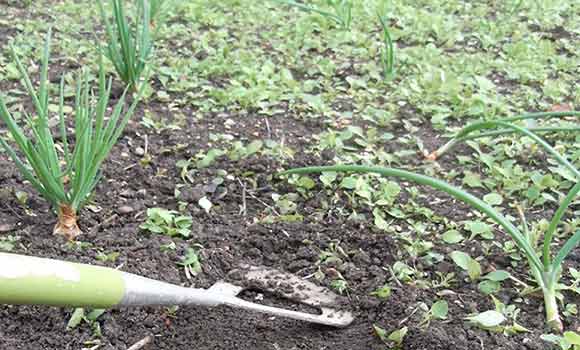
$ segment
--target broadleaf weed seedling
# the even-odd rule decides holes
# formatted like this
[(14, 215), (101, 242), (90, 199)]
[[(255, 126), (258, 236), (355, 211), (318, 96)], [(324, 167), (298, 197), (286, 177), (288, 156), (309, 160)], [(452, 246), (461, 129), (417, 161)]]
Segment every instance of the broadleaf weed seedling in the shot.
[[(78, 74), (77, 79), (75, 106), (73, 110), (75, 127), (74, 148), (71, 153), (67, 131), (64, 108), (65, 90), (64, 76), (60, 82), (58, 109), (58, 126), (62, 142), (57, 144), (50, 127), (48, 64), (49, 60), (51, 32), (48, 32), (43, 50), (39, 86), (37, 92), (26, 70), (12, 46), (11, 51), (27, 93), (32, 100), (36, 116), (24, 114), (30, 131), (29, 135), (20, 127), (0, 95), (0, 118), (7, 126), (8, 132), (17, 148), (10, 145), (8, 137), (0, 136), (0, 145), (7, 153), (23, 176), (53, 207), (58, 214), (58, 221), (52, 233), (73, 239), (82, 233), (77, 224), (77, 213), (83, 206), (101, 178), (100, 167), (119, 138), (133, 113), (140, 98), (140, 92), (128, 109), (124, 112), (126, 89), (108, 116), (107, 110), (112, 82), (106, 80), (102, 59), (99, 60), (98, 91), (93, 91), (89, 85), (89, 76), (86, 70)], [(59, 159), (59, 149), (64, 159)], [(17, 154), (17, 149), (22, 155)]]
[(89, 311), (83, 308), (76, 308), (73, 312), (67, 324), (67, 330), (71, 330), (76, 328), (85, 322), (92, 330), (92, 336), (99, 339), (102, 335), (101, 328), (98, 319), (100, 317), (107, 311), (103, 309), (96, 309)]
[[(438, 179), (404, 170), (390, 168), (350, 165), (343, 165), (297, 168), (282, 172), (281, 175), (301, 175), (313, 173), (336, 172), (375, 173), (382, 176), (395, 177), (430, 187), (442, 191), (480, 211), (503, 228), (513, 240), (518, 248), (527, 259), (530, 270), (530, 275), (534, 278), (543, 294), (547, 324), (557, 332), (563, 332), (563, 324), (558, 310), (557, 293), (563, 262), (568, 255), (580, 242), (580, 229), (570, 236), (555, 255), (551, 251), (554, 236), (569, 205), (573, 202), (580, 191), (580, 172), (575, 167), (548, 144), (531, 131), (505, 122), (482, 122), (484, 126), (499, 126), (513, 129), (531, 138), (539, 144), (563, 166), (575, 176), (576, 182), (562, 200), (544, 234), (543, 246), (540, 250), (534, 244), (528, 234), (527, 222), (522, 220), (522, 230), (517, 227), (497, 209), (482, 200), (459, 188)], [(468, 270), (470, 266), (465, 266)], [(472, 278), (476, 278), (475, 273)]]
[(190, 216), (180, 215), (177, 211), (169, 210), (162, 208), (149, 208), (147, 211), (147, 218), (145, 222), (139, 226), (142, 229), (154, 233), (166, 235), (171, 237), (178, 236), (185, 238), (187, 238), (191, 235), (192, 217)]
[[(176, 264), (183, 267), (185, 275), (186, 275), (187, 279), (191, 279), (191, 276), (195, 276), (199, 273), (202, 272), (202, 268), (200, 258), (196, 249), (192, 248), (187, 248), (185, 255), (180, 258), (180, 262)], [(202, 247), (196, 244), (196, 248), (200, 248)]]
[(377, 337), (386, 345), (390, 346), (394, 345), (393, 349), (400, 349), (403, 343), (403, 341), (408, 331), (408, 327), (403, 327), (399, 329), (393, 331), (389, 334), (387, 334), (387, 331), (376, 324), (373, 324), (373, 330)]
[(564, 332), (563, 336), (559, 336), (552, 334), (545, 334), (539, 337), (545, 341), (557, 345), (559, 345), (560, 349), (565, 350), (580, 350), (580, 334), (576, 332), (572, 331), (567, 331), (569, 332)]
[(430, 308), (422, 302), (420, 305), (420, 307), (424, 312), (422, 321), (419, 323), (419, 327), (427, 328), (432, 320), (436, 319), (443, 320), (447, 319), (449, 306), (445, 300), (439, 300), (434, 303)]
[[(479, 313), (475, 313), (465, 318), (468, 321), (475, 326), (482, 329), (494, 332), (500, 332), (506, 335), (510, 335), (531, 331), (517, 323), (517, 319), (520, 311), (515, 305), (507, 305), (502, 303), (495, 297), (491, 296), (493, 302), (495, 306), (495, 309)], [(506, 325), (507, 322), (512, 323)]]

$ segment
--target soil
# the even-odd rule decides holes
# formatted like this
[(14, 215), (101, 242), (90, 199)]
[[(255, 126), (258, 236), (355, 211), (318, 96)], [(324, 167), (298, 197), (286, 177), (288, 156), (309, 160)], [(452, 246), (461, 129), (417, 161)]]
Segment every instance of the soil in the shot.
[[(282, 193), (289, 190), (284, 183), (267, 180), (282, 167), (279, 163), (265, 159), (251, 158), (237, 162), (221, 161), (213, 169), (223, 169), (243, 180), (243, 173), (253, 173), (261, 190), (253, 193), (260, 201), (247, 196), (245, 216), (240, 211), (243, 189), (237, 181), (226, 182), (227, 195), (213, 202), (216, 206), (210, 216), (193, 204), (187, 208), (195, 220), (190, 241), (176, 239), (176, 250), (162, 251), (161, 247), (171, 241), (168, 237), (146, 234), (139, 229), (146, 208), (156, 206), (175, 208), (174, 187), (179, 178), (175, 162), (188, 156), (189, 150), (206, 148), (207, 130), (222, 130), (224, 123), (218, 118), (209, 118), (180, 130), (149, 135), (148, 141), (153, 161), (147, 168), (136, 164), (140, 159), (131, 151), (141, 140), (138, 135), (148, 132), (134, 122), (127, 130), (104, 167), (104, 180), (97, 189), (92, 207), (82, 211), (80, 224), (85, 233), (79, 240), (92, 246), (87, 249), (76, 249), (50, 234), (55, 218), (47, 204), (23, 182), (5, 155), (0, 155), (0, 187), (5, 190), (0, 206), (0, 225), (10, 225), (14, 230), (5, 233), (21, 237), (14, 252), (25, 254), (102, 265), (95, 257), (99, 251), (121, 253), (117, 261), (105, 265), (175, 284), (205, 288), (220, 280), (233, 280), (228, 274), (242, 265), (266, 266), (304, 276), (315, 273), (319, 250), (337, 241), (349, 255), (348, 261), (336, 267), (349, 282), (348, 301), (337, 306), (353, 312), (357, 319), (346, 329), (336, 329), (226, 308), (181, 307), (174, 314), (161, 307), (144, 307), (106, 312), (99, 320), (102, 332), (100, 349), (125, 349), (148, 335), (154, 338), (148, 349), (385, 349), (386, 345), (371, 333), (374, 323), (386, 329), (396, 329), (408, 324), (410, 330), (403, 344), (403, 349), (543, 349), (545, 344), (537, 338), (544, 331), (541, 298), (532, 298), (530, 304), (518, 304), (522, 311), (519, 321), (533, 332), (509, 337), (479, 330), (464, 323), (462, 318), (478, 309), (492, 307), (470, 283), (462, 284), (457, 289), (462, 293), (445, 296), (450, 304), (451, 321), (432, 321), (428, 328), (419, 328), (420, 312), (412, 313), (419, 301), (429, 304), (440, 298), (431, 291), (411, 286), (396, 288), (387, 302), (368, 295), (391, 277), (382, 267), (392, 265), (397, 259), (397, 242), (366, 224), (339, 221), (331, 217), (303, 222), (265, 225), (253, 222), (267, 210), (261, 202), (269, 203), (273, 192)], [(0, 349), (28, 350), (39, 349), (80, 349), (93, 338), (90, 327), (83, 326), (67, 331), (66, 326), (73, 310), (44, 307), (0, 306)], [(189, 280), (176, 263), (186, 248), (193, 244), (200, 244), (203, 272)], [(270, 121), (270, 132), (277, 134), (314, 127), (295, 119), (275, 118)], [(261, 137), (267, 131), (260, 120), (251, 120), (237, 128), (241, 138)], [(23, 208), (5, 189), (24, 190), (29, 193), (28, 208)], [(205, 170), (195, 176), (196, 185), (209, 184), (215, 176), (215, 170)], [(297, 154), (293, 165), (311, 164), (316, 161), (303, 154)], [(182, 151), (162, 154), (162, 149), (184, 143)], [(319, 203), (314, 200), (304, 203), (303, 212), (313, 211)], [(495, 268), (508, 268), (506, 260), (498, 259)], [(134, 210), (128, 214), (118, 211), (121, 206), (129, 206)], [(331, 274), (333, 267), (328, 266), (322, 269)], [(515, 296), (507, 294), (502, 297), (508, 301)], [(322, 284), (328, 286), (329, 280), (322, 280)]]
[[(272, 175), (284, 168), (325, 163), (311, 155), (298, 152), (290, 164), (280, 164), (274, 159), (253, 157), (238, 161), (221, 160), (216, 164), (195, 174), (195, 182), (181, 189), (188, 204), (187, 211), (195, 219), (189, 240), (174, 239), (176, 250), (161, 249), (173, 240), (167, 237), (148, 234), (138, 228), (145, 219), (145, 209), (152, 207), (177, 208), (175, 185), (183, 183), (175, 163), (210, 147), (209, 133), (227, 132), (242, 140), (267, 139), (285, 140), (297, 150), (308, 146), (305, 137), (324, 130), (323, 121), (305, 120), (287, 115), (264, 118), (248, 113), (244, 115), (228, 114), (199, 117), (194, 109), (184, 108), (185, 123), (180, 130), (153, 132), (136, 122), (131, 123), (103, 167), (103, 180), (96, 190), (91, 205), (80, 213), (80, 226), (85, 232), (79, 239), (87, 248), (68, 243), (51, 235), (55, 217), (47, 203), (24, 182), (4, 152), (0, 154), (0, 237), (18, 236), (15, 253), (116, 267), (124, 271), (179, 285), (206, 288), (221, 280), (236, 282), (229, 272), (246, 265), (265, 266), (307, 277), (316, 272), (319, 252), (337, 241), (349, 256), (342, 264), (321, 267), (327, 276), (339, 271), (349, 282), (348, 296), (336, 306), (354, 312), (355, 322), (342, 330), (228, 308), (181, 307), (175, 311), (160, 307), (141, 307), (108, 311), (98, 320), (102, 333), (99, 350), (126, 349), (148, 335), (154, 339), (144, 349), (162, 349), (351, 350), (381, 350), (389, 348), (372, 331), (374, 324), (388, 330), (410, 327), (401, 348), (407, 350), (527, 349), (540, 350), (548, 346), (538, 337), (545, 332), (542, 299), (536, 295), (517, 305), (521, 310), (518, 322), (531, 332), (511, 336), (483, 331), (467, 324), (463, 319), (471, 313), (494, 308), (489, 298), (484, 298), (474, 285), (463, 281), (444, 297), (450, 304), (449, 321), (434, 320), (426, 327), (418, 327), (423, 315), (417, 308), (419, 301), (430, 305), (441, 298), (435, 291), (411, 285), (394, 286), (393, 294), (385, 301), (369, 295), (392, 277), (384, 268), (399, 260), (399, 244), (387, 235), (374, 229), (372, 223), (349, 222), (329, 215), (321, 217), (307, 216), (320, 208), (320, 200), (312, 199), (299, 204), (306, 220), (294, 223), (263, 224), (256, 221), (268, 212), (273, 193), (287, 193), (293, 189)], [(67, 331), (67, 325), (73, 310), (35, 306), (0, 306), (0, 350), (83, 349), (95, 346), (92, 329), (85, 325)], [(186, 249), (199, 243), (203, 271), (189, 280), (177, 263)], [(444, 197), (449, 204), (431, 208), (439, 215), (466, 220), (468, 209)], [(134, 120), (139, 121), (147, 109), (170, 119), (173, 114), (163, 103), (152, 100), (138, 110)], [(206, 191), (206, 187), (217, 175), (218, 168), (236, 177), (220, 185), (221, 191)], [(210, 198), (215, 206), (209, 215), (197, 206), (201, 188)], [(153, 160), (143, 167), (134, 150), (146, 144)], [(455, 271), (453, 266), (443, 263), (431, 268), (423, 267), (432, 277), (438, 272)], [(439, 142), (432, 129), (420, 136), (431, 149)], [(96, 258), (99, 252), (120, 254), (115, 262), (102, 262)], [(511, 270), (509, 262), (498, 253), (494, 268)], [(13, 191), (24, 191), (30, 194), (25, 207), (13, 195)], [(507, 287), (499, 297), (504, 302), (518, 302)], [(272, 295), (265, 294), (268, 303), (289, 306)], [(234, 130), (226, 129), (226, 118), (237, 121)], [(570, 256), (570, 264), (580, 265), (580, 254)], [(253, 189), (252, 196), (245, 196), (241, 182)], [(253, 290), (244, 296), (251, 300), (260, 295)], [(580, 321), (576, 320), (568, 329), (579, 329)], [(479, 252), (482, 248), (475, 241), (471, 249)], [(328, 287), (331, 281), (326, 278), (318, 283)], [(442, 159), (441, 167), (453, 168)], [(511, 271), (518, 276), (524, 276), (524, 271)], [(6, 29), (0, 29), (0, 35), (7, 35)], [(569, 302), (574, 302), (572, 295), (567, 295)]]

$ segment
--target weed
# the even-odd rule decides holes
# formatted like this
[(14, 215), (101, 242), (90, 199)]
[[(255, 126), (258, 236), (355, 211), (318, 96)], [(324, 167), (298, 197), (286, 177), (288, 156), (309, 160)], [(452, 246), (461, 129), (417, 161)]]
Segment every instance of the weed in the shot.
[(101, 328), (98, 319), (101, 316), (106, 312), (106, 310), (100, 309), (96, 309), (89, 311), (85, 309), (81, 308), (76, 308), (72, 314), (67, 324), (67, 330), (74, 329), (80, 325), (84, 322), (91, 328), (93, 337), (98, 338), (102, 337)]
[[(552, 329), (561, 332), (563, 328), (556, 299), (557, 291), (563, 262), (566, 257), (580, 242), (580, 230), (573, 234), (553, 257), (550, 252), (553, 236), (567, 208), (580, 191), (580, 178), (561, 203), (544, 235), (544, 245), (542, 253), (538, 253), (529, 238), (527, 224), (524, 218), (522, 223), (523, 231), (514, 226), (511, 221), (487, 203), (463, 190), (436, 179), (426, 176), (399, 169), (349, 165), (336, 165), (338, 166), (310, 167), (294, 169), (282, 173), (281, 175), (303, 174), (329, 172), (346, 172), (375, 173), (385, 176), (395, 177), (431, 187), (444, 192), (468, 204), (475, 209), (479, 210), (502, 227), (507, 232), (517, 245), (521, 252), (526, 256), (530, 270), (530, 275), (534, 277), (544, 295), (546, 318), (547, 323)], [(475, 263), (472, 263), (473, 259), (465, 257), (463, 253), (457, 253), (454, 260), (463, 268), (469, 271), (473, 280), (481, 275), (481, 268), (477, 268)], [(570, 164), (543, 141), (539, 140), (548, 151), (558, 159), (561, 164)], [(534, 134), (527, 132), (527, 134), (537, 138)]]
[(196, 249), (188, 248), (185, 253), (185, 254), (180, 260), (177, 264), (183, 267), (185, 274), (188, 279), (191, 279), (191, 276), (195, 276), (202, 271), (200, 259)]
[(178, 212), (161, 208), (149, 208), (147, 211), (147, 221), (140, 226), (141, 229), (154, 233), (166, 235), (171, 237), (176, 236), (180, 236), (186, 238), (191, 235), (192, 217), (190, 216), (180, 215)]

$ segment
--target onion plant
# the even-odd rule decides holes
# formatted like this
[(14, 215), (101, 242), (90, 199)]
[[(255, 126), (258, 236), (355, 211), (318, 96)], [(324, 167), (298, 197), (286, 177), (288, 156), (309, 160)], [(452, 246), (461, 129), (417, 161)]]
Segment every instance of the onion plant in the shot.
[(526, 257), (530, 271), (530, 275), (534, 278), (543, 294), (544, 300), (547, 324), (556, 331), (561, 332), (563, 327), (558, 308), (557, 295), (563, 262), (567, 256), (580, 242), (580, 230), (576, 231), (560, 248), (554, 255), (551, 251), (555, 234), (569, 205), (573, 202), (580, 191), (580, 172), (549, 145), (529, 130), (514, 126), (506, 122), (502, 122), (499, 126), (518, 131), (532, 138), (537, 142), (561, 164), (575, 175), (576, 181), (566, 196), (561, 201), (544, 234), (542, 247), (538, 247), (535, 238), (530, 235), (525, 217), (522, 212), (521, 218), (520, 229), (500, 212), (482, 200), (459, 188), (437, 179), (407, 171), (398, 169), (367, 166), (344, 165), (299, 168), (286, 171), (282, 175), (334, 172), (376, 173), (384, 176), (400, 178), (436, 189), (444, 192), (480, 211), (503, 228)]
[(350, 30), (352, 19), (352, 8), (353, 6), (351, 0), (326, 0), (327, 5), (333, 9), (334, 13), (320, 9), (316, 7), (292, 0), (274, 0), (274, 1), (294, 7), (302, 11), (307, 12), (316, 13), (335, 22), (337, 24), (344, 30)]
[(342, 19), (341, 25), (344, 30), (350, 30), (352, 21), (352, 11), (353, 5), (351, 0), (327, 0), (327, 5), (332, 7), (337, 16)]
[(64, 76), (60, 81), (57, 113), (58, 127), (59, 139), (55, 137), (51, 129), (51, 113), (49, 95), (51, 88), (48, 76), (50, 37), (49, 31), (43, 50), (38, 91), (12, 46), (11, 51), (25, 88), (33, 103), (34, 115), (24, 114), (26, 129), (20, 126), (0, 94), (0, 118), (7, 128), (8, 135), (0, 136), (0, 145), (14, 162), (21, 174), (53, 207), (58, 215), (58, 220), (52, 233), (72, 239), (81, 234), (77, 221), (77, 213), (87, 200), (101, 177), (99, 168), (120, 136), (134, 111), (139, 99), (139, 94), (128, 109), (124, 109), (126, 89), (110, 113), (107, 109), (111, 88), (111, 80), (106, 81), (103, 63), (100, 57), (99, 62), (98, 91), (94, 91), (89, 85), (90, 77), (86, 70), (79, 73), (77, 77), (73, 112), (74, 116), (74, 139), (68, 138), (65, 111), (65, 89)]
[[(149, 16), (150, 14), (150, 22), (153, 27), (156, 27), (159, 22), (162, 22), (170, 7), (173, 3), (173, 0), (149, 0), (150, 11)], [(142, 5), (145, 5), (145, 2), (141, 2)]]
[(151, 28), (153, 18), (151, 14), (153, 10), (157, 16), (163, 5), (163, 0), (138, 0), (137, 7), (137, 18), (132, 22), (126, 14), (124, 6), (125, 0), (111, 0), (113, 15), (113, 21), (110, 20), (103, 4), (103, 0), (97, 0), (102, 20), (105, 28), (107, 39), (107, 44), (105, 53), (114, 66), (117, 73), (123, 82), (134, 91), (138, 90), (138, 85), (148, 64), (153, 48), (153, 37)]
[(380, 59), (382, 68), (384, 73), (385, 79), (393, 79), (395, 72), (395, 53), (394, 49), (395, 47), (390, 31), (388, 24), (388, 18), (383, 14), (379, 13), (378, 18), (382, 29), (384, 46), (383, 50), (382, 50)]
[[(564, 126), (542, 127), (535, 126), (523, 128), (513, 123), (522, 120), (532, 120), (547, 119), (567, 117), (574, 117), (580, 121), (580, 112), (576, 111), (567, 111), (565, 112), (548, 112), (530, 113), (489, 121), (483, 121), (475, 122), (464, 127), (451, 138), (447, 143), (431, 153), (426, 155), (426, 159), (436, 160), (459, 143), (470, 140), (485, 137), (491, 137), (514, 133), (518, 133), (529, 136), (527, 132), (538, 133), (567, 132), (580, 132), (580, 124), (575, 124)], [(482, 130), (490, 129), (501, 128), (498, 130), (482, 132)]]

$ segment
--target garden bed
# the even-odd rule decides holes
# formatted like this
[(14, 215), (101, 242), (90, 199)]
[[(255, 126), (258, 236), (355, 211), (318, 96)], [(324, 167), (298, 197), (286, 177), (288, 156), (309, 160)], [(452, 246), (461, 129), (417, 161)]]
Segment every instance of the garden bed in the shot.
[[(204, 62), (212, 63), (210, 48), (188, 43), (183, 32), (198, 40), (210, 36), (242, 41), (240, 52), (261, 45), (260, 55), (275, 61), (287, 57), (262, 46), (279, 45), (288, 28), (265, 35), (282, 15), (261, 25), (244, 18), (241, 25), (251, 34), (244, 40), (243, 32), (231, 33), (236, 25), (221, 18), (233, 20), (232, 10), (215, 6), (215, 14), (196, 15), (200, 23), (191, 33), (177, 13), (170, 20), (159, 49), (162, 65), (177, 64), (167, 69), (169, 83), (152, 77), (153, 93), (140, 106), (103, 168), (103, 180), (97, 187), (90, 203), (81, 213), (79, 223), (84, 234), (74, 243), (50, 235), (56, 219), (49, 206), (22, 178), (4, 152), (0, 154), (0, 250), (29, 255), (102, 265), (179, 285), (206, 288), (220, 280), (231, 280), (229, 272), (244, 264), (271, 267), (304, 276), (330, 288), (338, 272), (347, 283), (345, 308), (354, 312), (354, 323), (341, 330), (227, 308), (181, 307), (177, 309), (150, 307), (110, 310), (98, 318), (101, 336), (88, 324), (66, 329), (73, 310), (47, 307), (0, 306), (0, 349), (125, 349), (149, 335), (153, 339), (146, 349), (385, 349), (394, 344), (385, 344), (373, 329), (373, 324), (389, 332), (409, 327), (400, 349), (545, 349), (550, 346), (539, 337), (547, 332), (541, 294), (521, 296), (515, 283), (506, 281), (494, 297), (521, 310), (516, 322), (529, 330), (511, 335), (483, 330), (465, 321), (467, 316), (495, 308), (493, 302), (448, 258), (432, 264), (424, 257), (431, 252), (445, 257), (457, 249), (481, 258), (483, 274), (496, 270), (506, 270), (519, 279), (528, 282), (526, 265), (485, 240), (476, 238), (452, 244), (444, 243), (439, 236), (454, 226), (467, 238), (463, 222), (479, 219), (464, 203), (420, 186), (417, 198), (404, 190), (415, 187), (403, 182), (395, 204), (402, 216), (387, 212), (386, 218), (393, 231), (383, 230), (373, 222), (373, 210), (343, 188), (326, 186), (313, 175), (313, 185), (298, 185), (275, 175), (282, 170), (298, 166), (329, 164), (353, 155), (348, 146), (376, 155), (381, 150), (393, 156), (395, 166), (425, 171), (461, 185), (461, 180), (448, 175), (463, 167), (483, 177), (491, 176), (472, 147), (461, 146), (435, 163), (422, 161), (421, 147), (431, 151), (445, 142), (441, 128), (432, 126), (433, 112), (413, 101), (412, 91), (398, 103), (381, 101), (389, 85), (372, 84), (364, 97), (351, 78), (362, 79), (368, 62), (355, 62), (356, 54), (345, 49), (343, 58), (326, 48), (327, 42), (304, 43), (320, 59), (337, 60), (337, 71), (326, 78), (311, 65), (294, 75), (297, 82), (328, 79), (330, 86), (317, 85), (309, 94), (329, 93), (337, 99), (317, 111), (316, 100), (300, 104), (285, 98), (270, 97), (266, 113), (260, 103), (249, 103), (225, 87), (237, 70), (208, 73), (200, 81), (193, 76)], [(0, 3), (0, 46), (3, 50), (1, 93), (16, 96), (17, 81), (9, 78), (6, 42), (14, 36), (32, 58), (34, 54), (22, 38), (44, 28), (42, 17), (71, 22), (87, 12), (64, 2), (40, 2), (56, 6), (52, 11), (34, 3), (28, 9)], [(147, 208), (173, 209), (193, 218), (190, 237), (182, 238), (151, 234), (140, 228), (147, 218)], [(504, 106), (493, 106), (499, 110), (525, 109), (546, 110), (556, 104), (577, 105), (579, 97), (571, 93), (511, 105), (510, 99), (532, 91), (535, 84), (513, 91), (514, 82), (506, 81)], [(356, 137), (344, 141), (346, 148), (321, 148), (328, 131), (341, 133), (351, 124), (366, 131), (373, 128), (389, 136), (369, 146), (355, 142)], [(275, 141), (275, 146), (239, 156), (221, 155), (204, 167), (199, 164), (212, 148), (229, 151), (239, 139), (245, 147), (253, 141)], [(548, 172), (540, 154), (514, 138), (504, 143), (514, 147), (517, 161), (528, 172), (539, 164), (542, 172)], [(71, 64), (78, 44), (68, 41), (55, 47), (53, 73)], [(201, 263), (201, 272), (189, 278), (177, 263), (190, 247), (196, 247)], [(418, 303), (429, 306), (441, 299), (450, 305), (447, 319), (424, 322), (425, 313)], [(379, 106), (390, 114), (393, 122), (385, 125), (360, 117), (368, 105)], [(549, 219), (557, 206), (548, 201), (529, 209), (529, 220)], [(192, 46), (179, 53), (180, 58), (194, 59), (188, 53), (197, 54), (195, 68), (184, 68), (167, 53), (179, 45)], [(399, 261), (418, 273), (408, 281), (393, 276), (392, 266)], [(572, 283), (568, 268), (580, 269), (580, 250), (574, 250), (564, 266), (564, 282)], [(578, 136), (568, 135), (550, 141), (577, 154)], [(578, 31), (553, 38), (555, 45), (578, 47)], [(517, 217), (517, 212), (508, 206), (510, 189), (499, 180), (495, 190), (504, 196), (505, 211)], [(418, 253), (399, 233), (413, 241), (432, 242), (434, 247)], [(401, 57), (414, 57), (413, 47), (426, 48), (403, 35), (400, 46), (411, 45)], [(578, 315), (564, 318), (566, 330), (580, 331)], [(402, 68), (397, 83), (423, 74), (409, 68)], [(456, 274), (450, 285), (425, 286), (450, 273)], [(393, 293), (383, 300), (372, 293), (389, 283)], [(56, 36), (74, 41), (74, 31), (55, 28)], [(275, 198), (290, 193), (296, 194), (287, 204), (297, 206), (290, 210)], [(579, 81), (563, 68), (563, 80), (569, 88)], [(510, 239), (494, 225), (495, 241), (503, 244)], [(232, 92), (229, 97), (206, 94), (210, 88)], [(577, 294), (565, 292), (566, 304), (580, 303)], [(449, 126), (463, 125), (470, 117), (450, 119)], [(245, 2), (247, 16), (260, 12), (249, 2)], [(213, 204), (207, 211), (198, 203), (204, 197)], [(474, 186), (471, 192), (481, 196), (490, 191)], [(453, 102), (434, 98), (429, 107)], [(178, 164), (189, 159), (189, 173)], [(188, 77), (198, 85), (180, 85)], [(364, 220), (353, 218), (352, 212), (366, 216)], [(443, 9), (440, 15), (451, 16), (451, 9)], [(493, 146), (479, 144), (492, 154)], [(267, 63), (261, 62), (255, 66), (257, 72)], [(367, 41), (351, 38), (359, 46)], [(505, 159), (499, 157), (491, 161), (501, 164)], [(187, 5), (180, 13), (193, 12)], [(17, 22), (18, 32), (8, 28)], [(561, 53), (578, 59), (577, 53)], [(301, 68), (295, 62), (289, 70)], [(199, 99), (212, 100), (208, 106)]]

